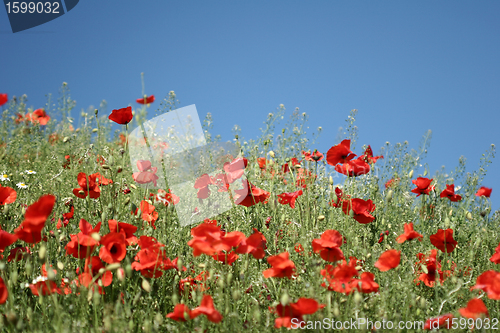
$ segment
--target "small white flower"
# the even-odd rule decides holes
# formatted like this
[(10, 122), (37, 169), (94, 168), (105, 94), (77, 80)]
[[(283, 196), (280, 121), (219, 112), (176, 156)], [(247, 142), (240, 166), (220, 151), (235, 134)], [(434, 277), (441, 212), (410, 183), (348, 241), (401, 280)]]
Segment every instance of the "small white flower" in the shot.
[(19, 182), (21, 183), (17, 183), (16, 186), (19, 188), (26, 188), (28, 187), (25, 183)]
[(0, 175), (0, 180), (3, 181), (10, 181), (10, 179), (9, 179), (7, 174), (4, 172), (4, 173)]
[(25, 172), (28, 174), (36, 174), (36, 172), (32, 170), (26, 170)]

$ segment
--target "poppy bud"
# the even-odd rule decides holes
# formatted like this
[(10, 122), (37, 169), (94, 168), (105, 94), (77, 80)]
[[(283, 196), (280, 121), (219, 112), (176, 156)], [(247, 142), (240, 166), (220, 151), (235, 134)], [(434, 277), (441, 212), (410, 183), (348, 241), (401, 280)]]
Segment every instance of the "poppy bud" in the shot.
[(239, 290), (238, 289), (234, 289), (232, 293), (232, 296), (235, 301), (238, 301), (240, 298), (241, 294)]
[(98, 132), (98, 129), (97, 128), (93, 128), (92, 131), (94, 133)]
[(325, 217), (324, 215), (320, 215), (320, 217), (319, 215), (317, 219), (320, 221), (322, 221), (326, 218)]
[(177, 266), (178, 270), (182, 270), (183, 263), (181, 258), (179, 258), (177, 262)]
[(392, 200), (393, 191), (391, 190), (389, 190), (387, 194), (386, 198), (388, 202), (391, 202)]
[(98, 115), (98, 109), (94, 109), (96, 110), (94, 111), (96, 116)]
[(57, 264), (57, 266), (59, 270), (63, 270), (64, 268), (64, 264), (60, 261), (58, 261)]
[(331, 175), (329, 178), (329, 181), (330, 185), (333, 185), (333, 179)]
[(126, 197), (124, 203), (124, 205), (128, 205), (130, 202), (130, 197)]
[(126, 275), (130, 277), (132, 274), (132, 269), (130, 264), (127, 264), (125, 267), (125, 273), (128, 274)]
[(103, 164), (102, 167), (103, 169), (108, 170), (110, 169), (110, 166), (106, 164)]
[(178, 296), (175, 292), (172, 296), (172, 302), (174, 305), (178, 304), (179, 301)]
[(40, 247), (39, 252), (39, 257), (42, 262), (46, 261), (45, 260), (46, 252), (46, 248), (44, 244), (43, 243)]
[(362, 295), (358, 292), (355, 292), (354, 299), (355, 304), (359, 304), (363, 299)]
[(49, 267), (49, 269), (47, 271), (47, 279), (51, 281), (55, 281), (56, 277), (56, 273), (55, 275), (54, 270)]
[(472, 220), (472, 218), (473, 218), (471, 213), (469, 212), (467, 212), (466, 217), (468, 220)]
[(349, 215), (352, 219), (354, 216), (354, 211), (352, 210), (349, 211)]
[(69, 141), (71, 139), (68, 137), (64, 137), (63, 139), (63, 143), (65, 143)]
[(109, 264), (105, 269), (107, 271), (111, 271), (116, 270), (120, 268), (121, 268), (121, 267), (120, 263), (111, 263), (113, 264)]
[(92, 238), (93, 239), (97, 242), (99, 242), (101, 239), (100, 235), (97, 233), (95, 232), (90, 235)]
[(412, 169), (408, 175), (409, 178), (412, 178), (413, 176), (414, 171)]
[(270, 151), (269, 153), (270, 157), (274, 158), (275, 156), (275, 155), (274, 151)]
[(340, 314), (339, 308), (337, 302), (335, 302), (333, 308), (333, 315), (336, 317), (338, 317)]
[(445, 227), (448, 228), (449, 228), (450, 224), (450, 220), (447, 216), (444, 220)]
[(281, 305), (285, 306), (288, 305), (289, 301), (289, 297), (286, 291), (285, 291), (281, 297), (280, 300)]
[(228, 285), (230, 285), (232, 280), (233, 275), (230, 271), (227, 276), (227, 281)]
[(85, 192), (82, 190), (80, 190), (79, 192), (78, 190), (78, 194), (83, 195), (85, 195)]
[(137, 190), (137, 186), (133, 184), (130, 184), (130, 187), (135, 190), (136, 188)]
[(9, 207), (8, 205), (4, 205), (3, 209), (3, 213), (6, 214), (8, 213)]
[[(27, 261), (26, 265), (25, 263), (25, 272), (27, 276), (30, 276), (32, 272), (32, 267), (30, 261)], [(15, 269), (13, 272), (17, 272)]]
[(149, 282), (145, 279), (144, 278), (141, 285), (144, 290), (149, 293), (151, 290), (151, 286)]
[(107, 213), (108, 212), (104, 211), (101, 216), (101, 221), (106, 221), (107, 219)]

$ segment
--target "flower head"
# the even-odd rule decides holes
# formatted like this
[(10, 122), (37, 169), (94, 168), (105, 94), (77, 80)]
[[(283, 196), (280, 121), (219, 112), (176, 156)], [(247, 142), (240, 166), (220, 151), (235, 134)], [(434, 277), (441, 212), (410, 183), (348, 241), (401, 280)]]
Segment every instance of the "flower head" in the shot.
[(108, 118), (113, 121), (119, 124), (123, 125), (127, 124), (133, 119), (132, 108), (130, 105), (129, 107), (118, 109), (112, 110), (112, 113)]
[(491, 194), (493, 188), (481, 187), (476, 193), (475, 195), (479, 197), (480, 196), (488, 197), (489, 198)]
[(15, 185), (19, 188), (23, 188), (24, 189), (28, 188), (28, 185), (24, 184), (26, 183), (20, 182)]

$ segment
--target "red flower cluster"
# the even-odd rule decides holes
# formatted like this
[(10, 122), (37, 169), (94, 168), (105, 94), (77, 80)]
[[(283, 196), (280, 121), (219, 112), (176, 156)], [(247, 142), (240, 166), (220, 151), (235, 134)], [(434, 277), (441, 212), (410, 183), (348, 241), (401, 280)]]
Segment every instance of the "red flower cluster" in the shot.
[(379, 159), (384, 157), (382, 156), (374, 156), (370, 145), (365, 151), (365, 153), (356, 159), (353, 158), (357, 156), (350, 150), (350, 140), (343, 140), (341, 143), (335, 146), (331, 147), (327, 153), (327, 163), (335, 167), (336, 171), (347, 176), (352, 177), (367, 174), (370, 170), (370, 164), (374, 163)]
[(295, 319), (293, 323), (300, 323), (304, 321), (302, 316), (315, 313), (319, 309), (324, 308), (325, 304), (319, 304), (316, 300), (308, 298), (301, 298), (295, 303), (291, 303), (286, 305), (278, 304), (273, 312), (275, 312), (279, 317), (275, 319), (275, 328), (279, 328), (283, 327), (287, 328), (291, 328), (292, 320)]
[(320, 239), (314, 239), (312, 242), (313, 251), (317, 253), (319, 252), (322, 259), (329, 262), (334, 262), (345, 259), (343, 252), (340, 249), (340, 247), (343, 243), (343, 237), (338, 231), (334, 230), (327, 230), (322, 234)]
[(455, 184), (448, 185), (447, 183), (446, 188), (446, 189), (441, 192), (440, 197), (443, 198), (448, 198), (450, 201), (455, 202), (459, 201), (463, 198), (459, 195), (455, 194), (454, 185)]
[(322, 282), (322, 286), (334, 291), (341, 293), (349, 294), (356, 290), (363, 293), (377, 292), (379, 288), (378, 284), (374, 282), (374, 274), (367, 272), (362, 273), (358, 280), (359, 273), (356, 267), (358, 260), (354, 257), (350, 257), (349, 264), (344, 260), (336, 266), (330, 265), (326, 265), (325, 269), (321, 270), (321, 274), (327, 282)]
[(174, 311), (165, 316), (176, 321), (185, 321), (189, 319), (193, 319), (201, 315), (206, 315), (207, 319), (212, 322), (217, 323), (221, 322), (223, 318), (221, 314), (215, 309), (212, 297), (209, 295), (204, 295), (200, 304), (200, 306), (192, 310), (190, 310), (188, 306), (184, 304), (179, 303), (174, 307)]
[(157, 278), (163, 275), (163, 271), (171, 269), (178, 269), (177, 265), (178, 257), (172, 261), (167, 257), (163, 248), (166, 245), (159, 243), (154, 237), (142, 236), (139, 239), (138, 243), (141, 250), (137, 254), (134, 259), (135, 260), (132, 264), (132, 270), (140, 271), (143, 276), (149, 278)]

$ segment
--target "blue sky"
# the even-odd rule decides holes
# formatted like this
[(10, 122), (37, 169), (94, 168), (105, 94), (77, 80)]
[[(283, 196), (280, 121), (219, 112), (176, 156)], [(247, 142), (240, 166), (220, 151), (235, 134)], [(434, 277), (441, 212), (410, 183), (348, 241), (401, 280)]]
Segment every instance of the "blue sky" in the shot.
[[(0, 91), (10, 96), (27, 94), (32, 107), (43, 107), (48, 93), (57, 94), (62, 82), (68, 82), (72, 97), (77, 101), (74, 117), (91, 105), (98, 106), (104, 98), (108, 104), (108, 110), (125, 107), (141, 96), (141, 72), (145, 72), (146, 94), (155, 94), (158, 100), (174, 90), (183, 107), (195, 103), (201, 118), (209, 111), (214, 119), (213, 134), (220, 134), (224, 140), (232, 139), (231, 129), (236, 123), (242, 127), (242, 136), (248, 139), (257, 137), (267, 115), (283, 103), (289, 115), (296, 107), (308, 113), (310, 131), (322, 126), (323, 132), (316, 147), (324, 153), (336, 142), (338, 128), (344, 125), (350, 109), (358, 109), (359, 146), (369, 143), (376, 153), (388, 140), (391, 144), (407, 140), (411, 148), (416, 148), (427, 129), (434, 131), (427, 159), (432, 175), (444, 165), (449, 172), (455, 168), (461, 155), (467, 158), (468, 171), (477, 170), (481, 155), (493, 144), (499, 145), (500, 101), (500, 2), (496, 1), (382, 1), (141, 1), (137, 0), (105, 1), (86, 0), (80, 2), (72, 11), (46, 24), (13, 35), (5, 10), (0, 8), (0, 42), (1, 46)], [(483, 184), (493, 188), (492, 199), (494, 209), (500, 207), (500, 178), (495, 173), (500, 164), (495, 159)]]

